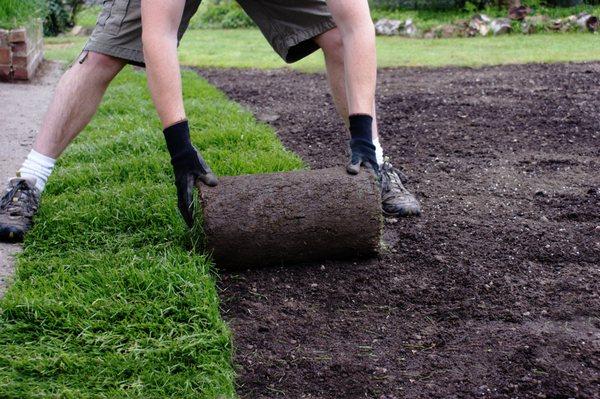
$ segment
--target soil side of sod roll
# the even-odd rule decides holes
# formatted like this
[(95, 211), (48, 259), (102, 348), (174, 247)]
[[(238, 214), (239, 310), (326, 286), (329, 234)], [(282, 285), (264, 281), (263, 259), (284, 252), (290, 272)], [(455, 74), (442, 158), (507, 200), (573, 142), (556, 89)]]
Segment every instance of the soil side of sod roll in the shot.
[(373, 174), (365, 171), (356, 176), (350, 176), (343, 168), (327, 168), (327, 169), (222, 177), (217, 187), (201, 187), (203, 230), (208, 248), (218, 268), (241, 269), (331, 259), (363, 258), (375, 255), (379, 250), (383, 220), (379, 203), (380, 192)]
[[(378, 106), (382, 138), (388, 157), (409, 176), (408, 187), (420, 197), (424, 213), (420, 218), (387, 222), (384, 233), (392, 250), (378, 259), (356, 262), (333, 261), (286, 268), (269, 268), (220, 274), (224, 313), (234, 332), (241, 395), (246, 398), (538, 398), (599, 398), (600, 386), (600, 161), (600, 99), (592, 88), (600, 86), (600, 63), (578, 64), (509, 66), (474, 69), (391, 69), (379, 71)], [(285, 71), (202, 70), (202, 74), (236, 100), (252, 108), (261, 119), (266, 113), (285, 145), (302, 156), (312, 169), (344, 165), (346, 161), (343, 126), (336, 117), (324, 76)]]

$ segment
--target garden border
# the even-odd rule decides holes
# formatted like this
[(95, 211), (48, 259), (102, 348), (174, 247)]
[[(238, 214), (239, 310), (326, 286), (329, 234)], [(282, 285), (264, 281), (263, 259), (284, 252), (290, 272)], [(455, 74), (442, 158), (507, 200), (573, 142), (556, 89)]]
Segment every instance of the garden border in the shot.
[(43, 46), (43, 27), (41, 19), (35, 19), (25, 26), (10, 30), (0, 29), (0, 80), (4, 81), (21, 80), (30, 80), (35, 74), (44, 57)]

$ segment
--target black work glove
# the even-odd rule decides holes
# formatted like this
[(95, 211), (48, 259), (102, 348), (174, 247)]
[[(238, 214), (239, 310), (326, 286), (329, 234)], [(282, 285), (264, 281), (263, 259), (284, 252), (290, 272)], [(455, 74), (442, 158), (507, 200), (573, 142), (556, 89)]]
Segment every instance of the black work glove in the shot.
[(375, 147), (371, 142), (360, 139), (351, 139), (350, 142), (351, 158), (346, 168), (347, 172), (350, 174), (355, 175), (359, 173), (362, 166), (372, 170), (377, 173), (379, 170), (379, 166), (376, 157)]
[(173, 166), (175, 177), (175, 184), (177, 189), (178, 203), (179, 210), (188, 227), (193, 227), (194, 221), (194, 216), (193, 191), (195, 187), (200, 188), (200, 184), (203, 183), (208, 186), (216, 186), (218, 182), (216, 177), (197, 150), (193, 149), (179, 154), (171, 160)]

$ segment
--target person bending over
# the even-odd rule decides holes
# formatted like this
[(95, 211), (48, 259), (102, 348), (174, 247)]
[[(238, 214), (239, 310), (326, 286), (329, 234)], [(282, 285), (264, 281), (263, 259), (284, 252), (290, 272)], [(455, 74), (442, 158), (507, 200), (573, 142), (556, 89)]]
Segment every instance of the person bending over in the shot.
[[(16, 174), (9, 182), (5, 193), (0, 202), (0, 241), (20, 241), (29, 229), (39, 204), (39, 199), (57, 159), (93, 117), (109, 84), (127, 63), (147, 67), (148, 82), (161, 121), (174, 172), (178, 195), (178, 206), (187, 225), (193, 224), (191, 202), (193, 186), (199, 182), (210, 185), (217, 184), (216, 177), (192, 145), (182, 100), (179, 66), (176, 56), (176, 48), (201, 0), (176, 0), (165, 2), (158, 0), (111, 0), (105, 1), (96, 26), (79, 59), (61, 78), (32, 149)], [(325, 57), (328, 79), (337, 110), (351, 130), (351, 161), (347, 168), (350, 173), (356, 173), (361, 164), (374, 169), (382, 183), (382, 208), (386, 214), (401, 216), (419, 213), (419, 203), (404, 187), (395, 169), (384, 159), (377, 135), (376, 117), (373, 102), (375, 79), (374, 35), (366, 3), (329, 0), (329, 5), (336, 14), (333, 18), (325, 0), (267, 0), (259, 2), (252, 0), (238, 0), (241, 5), (259, 27), (276, 52), (287, 62), (294, 62), (321, 48)]]

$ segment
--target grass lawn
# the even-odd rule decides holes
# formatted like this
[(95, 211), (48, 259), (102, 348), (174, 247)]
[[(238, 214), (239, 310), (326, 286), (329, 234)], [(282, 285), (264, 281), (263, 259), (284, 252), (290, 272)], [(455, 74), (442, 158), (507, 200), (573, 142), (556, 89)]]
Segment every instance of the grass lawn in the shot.
[[(381, 8), (371, 8), (371, 14), (374, 21), (384, 18), (397, 19), (401, 20), (412, 19), (420, 31), (423, 31), (442, 24), (448, 24), (453, 23), (459, 20), (468, 20), (475, 14), (480, 13), (485, 14), (492, 18), (502, 18), (508, 15), (508, 9), (489, 6), (479, 11), (468, 11), (463, 9), (453, 10), (412, 10), (402, 9), (392, 10)], [(539, 5), (532, 7), (532, 15), (545, 15), (553, 19), (566, 17), (584, 12), (598, 16), (600, 13), (600, 6), (596, 5), (592, 5), (582, 4), (582, 5), (571, 7), (550, 7)], [(76, 23), (85, 27), (92, 27), (96, 24), (96, 19), (101, 9), (101, 6), (85, 7), (77, 16)], [(190, 23), (190, 27), (202, 27), (201, 15), (207, 12), (210, 6), (207, 4), (203, 3)], [(16, 1), (14, 0), (0, 0), (1, 1)]]
[[(192, 241), (178, 214), (168, 155), (143, 74), (127, 68), (112, 85), (95, 119), (61, 159), (44, 195), (35, 226), (26, 239), (24, 251), (18, 258), (16, 280), (0, 304), (0, 398), (54, 397), (69, 398), (115, 398), (128, 397), (151, 398), (227, 398), (235, 396), (230, 332), (220, 316), (215, 277), (210, 260), (190, 251)], [(184, 87), (188, 114), (193, 126), (193, 140), (216, 172), (223, 175), (288, 170), (303, 167), (298, 157), (284, 149), (270, 128), (256, 122), (253, 116), (191, 72), (184, 72)]]
[(101, 11), (102, 7), (100, 6), (89, 6), (81, 9), (77, 14), (75, 20), (76, 25), (79, 25), (88, 28), (95, 27), (97, 19)]
[[(437, 39), (407, 39), (396, 37), (381, 37), (377, 38), (379, 63), (380, 67), (407, 66), (439, 67), (444, 66), (467, 66), (471, 67), (502, 64), (554, 62), (575, 62), (600, 60), (600, 41), (596, 35), (581, 33), (570, 33), (560, 34), (549, 33), (526, 36), (518, 34), (496, 37)], [(278, 68), (287, 65), (275, 54), (257, 29), (243, 29), (241, 30), (191, 30), (185, 35), (180, 48), (180, 59), (183, 64), (205, 67)], [(72, 58), (78, 54), (85, 42), (85, 38), (67, 37), (47, 39), (47, 54), (51, 57)], [(318, 53), (290, 66), (303, 71), (323, 71), (322, 55)]]

